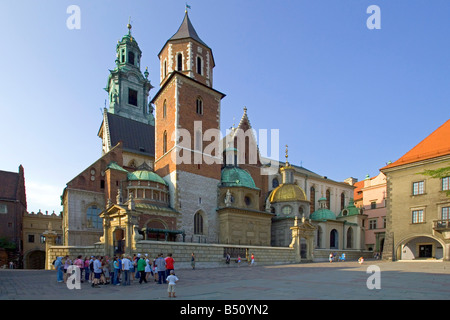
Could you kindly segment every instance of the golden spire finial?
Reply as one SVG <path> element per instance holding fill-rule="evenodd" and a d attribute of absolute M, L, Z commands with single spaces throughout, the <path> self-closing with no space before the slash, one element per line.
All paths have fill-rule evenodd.
<path fill-rule="evenodd" d="M 289 166 L 288 157 L 288 145 L 287 144 L 285 145 L 286 149 L 285 153 L 287 154 L 285 154 L 286 160 L 286 166 Z"/>

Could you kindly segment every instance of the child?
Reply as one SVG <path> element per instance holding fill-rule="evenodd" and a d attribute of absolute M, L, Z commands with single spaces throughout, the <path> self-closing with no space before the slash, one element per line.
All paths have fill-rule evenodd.
<path fill-rule="evenodd" d="M 358 263 L 361 264 L 364 262 L 364 258 L 362 257 L 361 256 L 358 260 Z"/>
<path fill-rule="evenodd" d="M 168 290 L 169 298 L 171 297 L 175 298 L 175 287 L 176 283 L 179 279 L 174 275 L 174 270 L 171 270 L 169 275 L 166 280 L 167 280 L 168 284 Z"/>

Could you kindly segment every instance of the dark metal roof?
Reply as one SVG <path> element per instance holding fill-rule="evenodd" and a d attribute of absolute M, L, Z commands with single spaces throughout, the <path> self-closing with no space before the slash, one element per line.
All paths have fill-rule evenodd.
<path fill-rule="evenodd" d="M 202 44 L 207 47 L 208 47 L 200 38 L 197 33 L 192 24 L 190 20 L 187 12 L 186 11 L 184 19 L 181 25 L 178 30 L 169 40 L 177 40 L 182 39 L 191 38 Z"/>
<path fill-rule="evenodd" d="M 152 156 L 154 157 L 155 153 L 155 129 L 153 125 L 147 124 L 110 113 L 107 113 L 111 145 L 113 146 L 122 141 L 124 150 L 131 151 Z"/>

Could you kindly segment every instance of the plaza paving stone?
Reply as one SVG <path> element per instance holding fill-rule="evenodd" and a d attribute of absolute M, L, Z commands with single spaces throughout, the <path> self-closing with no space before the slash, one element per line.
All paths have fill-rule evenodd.
<path fill-rule="evenodd" d="M 167 298 L 167 284 L 160 285 L 152 281 L 141 284 L 135 281 L 129 286 L 104 285 L 99 288 L 92 288 L 89 283 L 82 283 L 80 290 L 70 289 L 63 283 L 56 283 L 56 271 L 34 270 L 0 270 L 0 300 L 152 300 L 156 301 L 171 300 L 202 301 L 210 300 L 221 301 L 294 300 L 443 300 L 450 300 L 450 262 L 435 261 L 387 262 L 376 260 L 368 261 L 361 265 L 354 261 L 343 262 L 298 264 L 250 267 L 246 265 L 194 270 L 189 269 L 175 270 L 180 280 L 177 284 L 177 298 Z M 373 273 L 367 273 L 367 269 L 371 264 L 380 267 L 380 289 L 368 289 L 366 282 Z"/>

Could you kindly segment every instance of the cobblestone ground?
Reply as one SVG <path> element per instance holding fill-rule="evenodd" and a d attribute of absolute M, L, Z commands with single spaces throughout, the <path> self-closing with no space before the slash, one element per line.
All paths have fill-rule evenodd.
<path fill-rule="evenodd" d="M 169 298 L 177 300 L 279 300 L 311 299 L 316 300 L 392 300 L 450 300 L 450 262 L 396 262 L 366 261 L 363 265 L 353 262 L 316 263 L 269 266 L 235 266 L 210 269 L 175 270 L 180 280 L 177 284 L 177 298 Z M 0 300 L 153 300 L 168 300 L 167 285 L 160 285 L 152 281 L 141 284 L 135 281 L 129 286 L 120 286 L 104 285 L 99 288 L 92 288 L 89 283 L 81 283 L 81 289 L 68 289 L 67 284 L 56 282 L 56 271 L 32 270 L 0 270 Z M 367 285 L 368 279 L 374 284 L 374 274 L 367 269 L 372 265 L 379 267 L 379 288 L 369 289 Z"/>

